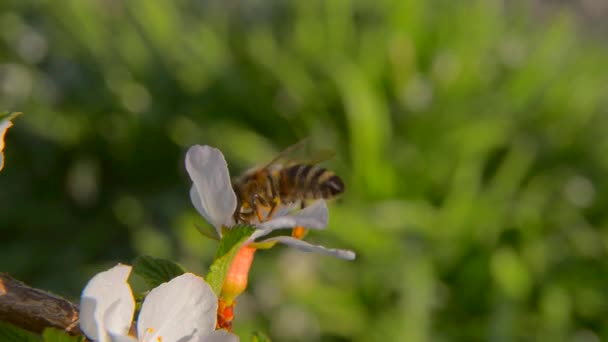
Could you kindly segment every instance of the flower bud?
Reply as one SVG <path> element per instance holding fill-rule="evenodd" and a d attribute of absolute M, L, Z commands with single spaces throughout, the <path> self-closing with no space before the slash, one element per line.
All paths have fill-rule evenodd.
<path fill-rule="evenodd" d="M 248 280 L 248 275 L 256 249 L 247 245 L 241 248 L 235 257 L 230 267 L 224 282 L 221 293 L 221 297 L 225 302 L 226 304 L 230 305 L 234 299 L 246 289 Z"/>

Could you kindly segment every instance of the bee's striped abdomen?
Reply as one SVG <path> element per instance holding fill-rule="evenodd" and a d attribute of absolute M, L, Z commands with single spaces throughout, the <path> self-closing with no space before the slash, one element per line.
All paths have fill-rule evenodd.
<path fill-rule="evenodd" d="M 283 186 L 281 190 L 283 196 L 292 199 L 320 199 L 318 198 L 329 199 L 339 194 L 344 191 L 344 184 L 340 178 L 331 171 L 324 168 L 308 164 L 298 164 L 287 167 L 283 171 Z"/>
<path fill-rule="evenodd" d="M 321 183 L 321 188 L 324 194 L 324 198 L 330 198 L 338 195 L 344 192 L 345 188 L 342 180 L 338 175 L 332 174 L 325 182 Z"/>

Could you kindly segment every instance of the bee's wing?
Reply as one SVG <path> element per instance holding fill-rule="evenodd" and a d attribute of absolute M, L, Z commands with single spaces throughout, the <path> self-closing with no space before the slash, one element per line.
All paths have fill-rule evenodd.
<path fill-rule="evenodd" d="M 287 165 L 299 163 L 312 164 L 316 164 L 332 158 L 335 156 L 335 152 L 327 149 L 317 149 L 312 147 L 309 138 L 305 138 L 288 147 L 282 151 L 274 158 L 270 162 L 263 167 L 268 168 L 274 165 L 279 164 Z"/>

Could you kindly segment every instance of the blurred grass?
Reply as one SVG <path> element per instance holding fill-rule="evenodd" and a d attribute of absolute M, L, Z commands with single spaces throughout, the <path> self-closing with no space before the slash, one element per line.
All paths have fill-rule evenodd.
<path fill-rule="evenodd" d="M 275 341 L 567 340 L 592 341 L 607 339 L 607 270 L 608 146 L 606 41 L 590 35 L 572 11 L 556 7 L 548 13 L 527 2 L 478 1 L 274 1 L 66 1 L 62 2 L 9 0 L 0 3 L 0 109 L 26 112 L 7 135 L 6 166 L 0 177 L 0 269 L 33 285 L 76 298 L 89 276 L 110 265 L 143 254 L 173 258 L 200 274 L 210 263 L 216 245 L 197 234 L 193 224 L 204 224 L 188 202 L 189 181 L 183 167 L 183 153 L 191 143 L 211 144 L 224 150 L 233 174 L 270 159 L 276 152 L 305 136 L 338 152 L 330 165 L 346 179 L 346 196 L 331 205 L 330 230 L 309 236 L 315 242 L 357 250 L 359 259 L 352 263 L 280 249 L 259 254 L 254 265 L 250 290 L 239 303 L 235 330 L 244 337 L 254 330 L 267 331 Z"/>

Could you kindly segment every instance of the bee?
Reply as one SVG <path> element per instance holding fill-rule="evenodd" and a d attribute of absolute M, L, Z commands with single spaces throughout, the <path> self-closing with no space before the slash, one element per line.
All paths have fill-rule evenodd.
<path fill-rule="evenodd" d="M 235 223 L 244 223 L 262 222 L 270 219 L 279 210 L 288 210 L 297 206 L 304 208 L 307 201 L 319 199 L 331 199 L 344 192 L 345 188 L 342 179 L 332 171 L 317 165 L 318 163 L 331 157 L 333 153 L 320 154 L 316 159 L 303 162 L 296 162 L 292 161 L 284 162 L 286 156 L 296 150 L 301 149 L 307 140 L 303 140 L 284 150 L 267 164 L 261 167 L 257 167 L 249 170 L 233 182 L 233 188 L 237 198 L 237 208 L 234 214 Z M 303 234 L 301 229 L 300 234 L 293 231 L 295 235 Z"/>

